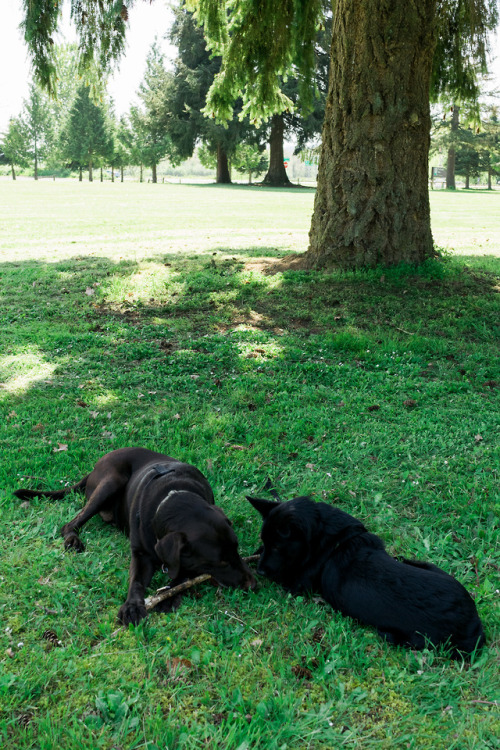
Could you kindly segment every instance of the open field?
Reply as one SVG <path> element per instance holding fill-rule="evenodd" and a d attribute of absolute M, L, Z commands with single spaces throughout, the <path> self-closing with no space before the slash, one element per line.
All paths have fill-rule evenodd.
<path fill-rule="evenodd" d="M 311 189 L 279 190 L 239 187 L 58 182 L 0 181 L 0 521 L 2 545 L 0 564 L 0 743 L 11 748 L 134 750 L 219 748 L 233 750 L 372 748 L 430 750 L 490 750 L 500 747 L 499 608 L 499 390 L 500 192 L 432 193 L 433 231 L 437 244 L 458 251 L 421 268 L 350 274 L 262 273 L 265 260 L 305 249 L 314 194 Z M 96 518 L 81 533 L 87 548 L 82 555 L 65 553 L 58 530 L 82 504 L 80 496 L 57 502 L 35 499 L 25 508 L 11 494 L 19 486 L 54 488 L 80 479 L 104 452 L 127 445 L 144 445 L 196 464 L 209 477 L 219 504 L 232 519 L 244 556 L 259 545 L 259 521 L 244 494 L 259 495 L 269 476 L 283 498 L 309 493 L 357 516 L 385 541 L 390 553 L 430 560 L 456 576 L 475 597 L 489 645 L 469 663 L 451 662 L 444 653 L 390 648 L 370 629 L 337 614 L 319 600 L 293 597 L 263 579 L 253 594 L 202 585 L 170 616 L 152 615 L 140 628 L 116 631 L 116 614 L 127 592 L 128 541 Z"/>

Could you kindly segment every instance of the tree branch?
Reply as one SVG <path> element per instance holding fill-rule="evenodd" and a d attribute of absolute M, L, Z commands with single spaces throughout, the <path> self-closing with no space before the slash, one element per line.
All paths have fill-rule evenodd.
<path fill-rule="evenodd" d="M 150 611 L 160 603 L 166 599 L 171 598 L 184 591 L 196 585 L 212 578 L 211 574 L 203 574 L 192 579 L 187 580 L 173 587 L 168 586 L 158 589 L 155 594 L 149 597 L 145 600 L 146 608 L 148 612 Z M 258 555 L 253 555 L 248 557 L 243 558 L 244 562 L 252 562 L 258 560 L 260 556 Z"/>

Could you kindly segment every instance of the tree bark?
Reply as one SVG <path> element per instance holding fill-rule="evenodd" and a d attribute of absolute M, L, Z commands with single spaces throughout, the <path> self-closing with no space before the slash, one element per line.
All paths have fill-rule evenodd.
<path fill-rule="evenodd" d="M 404 2 L 382 3 L 378 0 L 336 0 L 331 55 L 330 81 L 326 108 L 314 211 L 310 232 L 310 247 L 304 258 L 304 266 L 322 268 L 334 267 L 353 268 L 388 266 L 402 262 L 419 263 L 434 255 L 431 230 L 428 184 L 428 153 L 430 141 L 429 91 L 432 62 L 435 45 L 435 21 L 437 0 L 408 0 Z"/>
<path fill-rule="evenodd" d="M 120 180 L 122 184 L 124 181 L 124 168 L 122 165 L 120 168 L 121 180 Z"/>
<path fill-rule="evenodd" d="M 12 163 L 11 166 L 12 179 L 15 180 L 16 180 L 16 175 L 14 163 Z"/>
<path fill-rule="evenodd" d="M 456 189 L 455 174 L 456 152 L 453 140 L 447 152 L 446 188 L 454 190 Z M 458 131 L 459 123 L 459 107 L 453 103 L 452 110 L 451 133 L 452 136 Z"/>
<path fill-rule="evenodd" d="M 469 189 L 470 187 L 470 176 L 468 172 L 465 177 L 465 189 Z"/>
<path fill-rule="evenodd" d="M 271 120 L 271 128 L 269 140 L 270 153 L 269 168 L 267 173 L 263 180 L 263 184 L 278 187 L 290 187 L 292 184 L 289 179 L 284 164 L 284 151 L 283 147 L 284 135 L 284 119 L 282 114 L 274 114 Z"/>
<path fill-rule="evenodd" d="M 221 144 L 217 144 L 217 159 L 216 182 L 218 184 L 231 184 L 231 177 L 229 167 L 229 163 L 227 155 Z"/>
<path fill-rule="evenodd" d="M 82 182 L 83 178 L 83 170 L 81 165 L 79 168 L 79 181 Z"/>
<path fill-rule="evenodd" d="M 89 182 L 93 182 L 93 164 L 91 159 L 89 162 Z"/>
<path fill-rule="evenodd" d="M 152 166 L 152 182 L 156 184 L 157 182 L 157 167 L 156 163 L 153 163 Z"/>

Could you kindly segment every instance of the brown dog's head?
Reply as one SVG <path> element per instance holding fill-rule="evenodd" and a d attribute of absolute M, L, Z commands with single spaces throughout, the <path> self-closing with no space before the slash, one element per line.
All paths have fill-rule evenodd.
<path fill-rule="evenodd" d="M 240 587 L 246 590 L 255 588 L 256 582 L 252 573 L 238 553 L 238 540 L 230 522 L 221 509 L 205 502 L 197 502 L 195 494 L 190 498 L 184 492 L 177 509 L 175 496 L 169 499 L 168 518 L 163 519 L 161 534 L 155 546 L 155 552 L 166 568 L 170 577 L 174 580 L 180 576 L 193 577 L 204 574 L 210 574 L 221 586 Z"/>

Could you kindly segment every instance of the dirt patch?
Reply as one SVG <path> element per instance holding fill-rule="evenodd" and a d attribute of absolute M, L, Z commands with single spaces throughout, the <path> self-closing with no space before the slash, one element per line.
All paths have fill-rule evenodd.
<path fill-rule="evenodd" d="M 250 262 L 245 263 L 245 270 L 251 270 L 260 272 L 268 275 L 272 275 L 290 270 L 303 270 L 306 268 L 303 254 L 302 255 L 291 254 L 279 259 L 267 257 L 249 261 Z"/>

